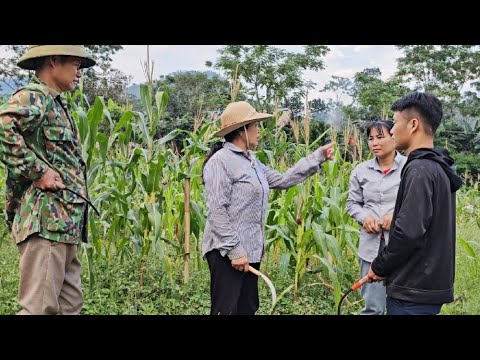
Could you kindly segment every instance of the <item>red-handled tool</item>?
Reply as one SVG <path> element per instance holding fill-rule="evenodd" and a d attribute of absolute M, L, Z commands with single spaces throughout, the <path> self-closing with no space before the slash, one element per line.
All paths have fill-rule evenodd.
<path fill-rule="evenodd" d="M 343 301 L 346 297 L 349 294 L 353 291 L 355 291 L 357 290 L 367 282 L 367 276 L 364 277 L 353 285 L 342 297 L 340 300 L 337 310 L 337 315 L 340 315 L 341 313 L 341 306 L 343 302 Z"/>

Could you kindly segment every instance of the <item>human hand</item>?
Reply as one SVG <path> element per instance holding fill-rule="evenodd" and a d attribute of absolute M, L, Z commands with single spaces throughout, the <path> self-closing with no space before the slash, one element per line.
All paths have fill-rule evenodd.
<path fill-rule="evenodd" d="M 334 152 L 334 147 L 335 143 L 331 142 L 319 148 L 321 149 L 320 151 L 323 155 L 325 158 L 325 160 L 329 160 L 333 158 Z"/>
<path fill-rule="evenodd" d="M 384 278 L 385 277 L 381 277 L 375 274 L 370 266 L 369 270 L 367 274 L 367 282 L 369 283 L 382 281 Z"/>
<path fill-rule="evenodd" d="M 239 271 L 241 271 L 248 272 L 249 268 L 249 265 L 247 256 L 243 256 L 243 257 L 237 259 L 231 260 L 232 267 Z"/>
<path fill-rule="evenodd" d="M 375 218 L 372 216 L 368 216 L 364 221 L 362 226 L 367 233 L 378 233 L 380 229 Z"/>
<path fill-rule="evenodd" d="M 59 174 L 55 171 L 49 167 L 41 178 L 33 182 L 33 184 L 35 187 L 45 191 L 47 190 L 55 192 L 61 189 L 66 188 Z"/>
<path fill-rule="evenodd" d="M 393 213 L 389 213 L 383 217 L 382 218 L 379 223 L 380 227 L 385 230 L 388 231 L 390 230 Z"/>

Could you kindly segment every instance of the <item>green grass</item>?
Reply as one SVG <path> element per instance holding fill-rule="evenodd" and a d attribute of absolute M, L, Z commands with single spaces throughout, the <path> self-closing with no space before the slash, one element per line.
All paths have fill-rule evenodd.
<path fill-rule="evenodd" d="M 174 266 L 175 270 L 171 280 L 166 276 L 158 259 L 150 257 L 145 265 L 144 282 L 143 286 L 139 286 L 139 270 L 137 261 L 126 261 L 122 263 L 113 259 L 109 268 L 104 264 L 98 264 L 95 272 L 96 276 L 95 285 L 89 286 L 86 258 L 82 257 L 83 270 L 82 275 L 85 303 L 81 314 L 191 314 L 200 315 L 209 313 L 209 272 L 205 261 L 199 270 L 190 270 L 190 282 L 184 286 L 182 282 L 181 266 Z M 442 314 L 480 314 L 480 290 L 478 283 L 480 272 L 480 230 L 475 224 L 467 223 L 458 227 L 457 259 L 455 290 L 456 301 L 443 307 Z M 325 286 L 320 284 L 316 275 L 307 274 L 300 288 L 298 301 L 294 303 L 292 291 L 287 292 L 278 302 L 272 314 L 336 314 L 332 292 Z M 0 314 L 14 314 L 20 310 L 17 300 L 18 284 L 18 250 L 0 221 Z M 293 283 L 293 273 L 280 274 L 275 266 L 263 264 L 261 270 L 274 282 L 278 296 Z M 270 314 L 271 298 L 268 286 L 259 278 L 260 305 L 258 315 Z M 342 307 L 342 314 L 358 314 L 363 305 L 359 293 L 355 292 L 349 295 Z M 467 240 L 474 254 L 462 244 L 460 239 Z M 350 273 L 356 274 L 358 270 L 357 264 L 351 264 Z"/>
<path fill-rule="evenodd" d="M 449 314 L 462 315 L 467 314 L 472 315 L 476 315 L 480 314 L 480 288 L 478 285 L 480 277 L 480 225 L 469 222 L 457 227 L 457 246 L 456 263 L 455 286 L 455 301 L 442 307 L 442 314 Z M 462 244 L 466 241 L 468 245 Z"/>
<path fill-rule="evenodd" d="M 18 251 L 11 238 L 4 227 L 4 222 L 0 220 L 0 314 L 14 314 L 20 310 L 18 303 L 18 270 L 19 256 Z"/>
<path fill-rule="evenodd" d="M 95 284 L 91 287 L 88 280 L 86 259 L 82 256 L 82 277 L 84 296 L 85 300 L 82 314 L 172 314 L 196 315 L 208 314 L 210 304 L 209 291 L 209 272 L 205 262 L 200 270 L 190 272 L 190 282 L 183 286 L 181 273 L 174 273 L 173 280 L 168 278 L 157 261 L 150 258 L 145 265 L 144 282 L 143 286 L 139 286 L 139 272 L 137 262 L 121 262 L 113 261 L 108 268 L 103 264 L 97 265 Z M 18 282 L 18 252 L 12 240 L 7 236 L 0 244 L 0 281 L 2 290 L 0 294 L 0 314 L 14 314 L 20 310 L 17 300 Z M 306 286 L 301 290 L 298 301 L 294 304 L 291 291 L 279 300 L 272 314 L 333 314 L 333 296 L 324 286 L 314 286 Z M 270 314 L 271 302 L 270 290 L 263 280 L 259 279 L 260 308 L 257 314 Z M 268 272 L 269 276 L 275 284 L 278 295 L 293 283 L 293 275 Z M 307 275 L 305 284 L 317 282 L 313 275 Z"/>

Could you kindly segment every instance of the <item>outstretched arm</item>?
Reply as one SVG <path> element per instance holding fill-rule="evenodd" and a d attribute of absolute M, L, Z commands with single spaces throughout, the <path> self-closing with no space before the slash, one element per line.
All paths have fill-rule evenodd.
<path fill-rule="evenodd" d="M 312 175 L 319 171 L 321 163 L 332 158 L 333 156 L 333 143 L 326 144 L 318 149 L 309 156 L 301 159 L 292 167 L 284 173 L 281 173 L 268 167 L 263 164 L 260 165 L 264 172 L 270 187 L 276 189 L 287 189 L 303 181 Z"/>

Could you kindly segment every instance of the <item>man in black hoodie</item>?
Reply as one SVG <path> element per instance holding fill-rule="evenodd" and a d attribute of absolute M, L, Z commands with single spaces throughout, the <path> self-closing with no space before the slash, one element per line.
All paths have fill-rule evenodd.
<path fill-rule="evenodd" d="M 393 104 L 394 120 L 395 124 L 391 131 L 397 150 L 403 150 L 408 157 L 402 173 L 393 216 L 389 242 L 373 261 L 368 274 L 368 283 L 386 279 L 387 301 L 387 315 L 435 315 L 439 313 L 443 304 L 453 302 L 455 261 L 456 231 L 456 191 L 462 186 L 462 180 L 453 169 L 454 162 L 447 150 L 433 147 L 434 135 L 441 121 L 443 114 L 441 102 L 433 94 L 414 92 L 405 96 Z"/>

